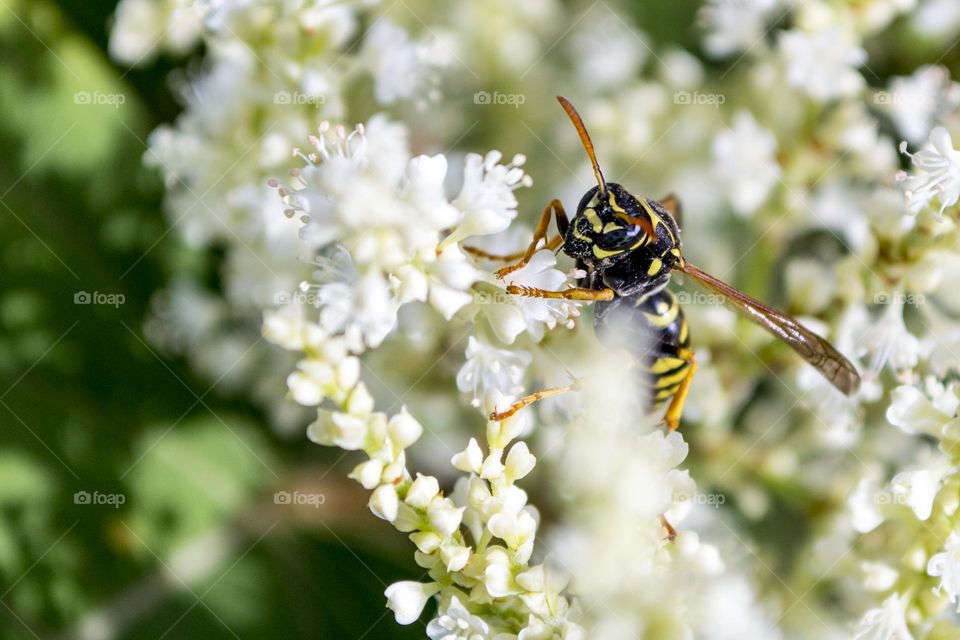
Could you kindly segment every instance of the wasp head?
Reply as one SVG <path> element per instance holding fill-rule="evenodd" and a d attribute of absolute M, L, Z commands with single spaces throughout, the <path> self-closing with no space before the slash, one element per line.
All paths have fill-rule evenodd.
<path fill-rule="evenodd" d="M 639 252 L 659 257 L 666 255 L 667 261 L 679 259 L 680 233 L 673 218 L 658 202 L 635 196 L 614 181 L 592 188 L 584 194 L 564 237 L 563 251 L 594 266 L 601 266 L 620 261 L 625 255 Z"/>
<path fill-rule="evenodd" d="M 576 109 L 564 98 L 558 96 L 558 100 L 576 128 L 594 171 L 597 185 L 586 192 L 579 203 L 576 214 L 564 232 L 564 252 L 592 267 L 605 267 L 618 262 L 629 256 L 641 262 L 648 256 L 651 267 L 660 265 L 666 274 L 672 266 L 681 260 L 679 230 L 673 218 L 660 203 L 633 195 L 619 184 L 606 182 L 597 160 L 592 142 Z"/>

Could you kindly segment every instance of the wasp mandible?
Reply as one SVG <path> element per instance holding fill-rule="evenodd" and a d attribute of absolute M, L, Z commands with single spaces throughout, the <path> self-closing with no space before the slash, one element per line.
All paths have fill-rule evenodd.
<path fill-rule="evenodd" d="M 507 293 L 525 296 L 595 302 L 594 325 L 599 337 L 628 352 L 632 365 L 640 371 L 651 412 L 669 401 L 663 421 L 671 431 L 677 429 L 696 366 L 686 319 L 674 295 L 667 288 L 674 269 L 689 275 L 792 348 L 844 394 L 851 395 L 859 388 L 860 378 L 854 366 L 829 343 L 785 313 L 761 303 L 691 264 L 683 255 L 678 221 L 680 206 L 673 196 L 659 202 L 632 194 L 619 184 L 605 181 L 589 135 L 579 113 L 565 97 L 556 97 L 575 127 L 591 163 L 597 184 L 582 196 L 573 219 L 569 220 L 561 202 L 555 199 L 543 210 L 532 240 L 517 262 L 496 272 L 502 280 L 527 263 L 541 246 L 568 254 L 586 274 L 575 287 L 560 291 L 550 291 L 509 283 Z M 539 391 L 519 399 L 508 410 L 491 414 L 492 420 L 503 420 L 536 400 L 579 387 L 576 381 L 570 385 Z M 547 240 L 551 217 L 555 220 L 559 235 Z"/>

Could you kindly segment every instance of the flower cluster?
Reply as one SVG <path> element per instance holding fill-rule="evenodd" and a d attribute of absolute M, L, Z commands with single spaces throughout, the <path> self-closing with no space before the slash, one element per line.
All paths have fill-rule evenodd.
<path fill-rule="evenodd" d="M 290 150 L 305 139 L 323 117 L 339 118 L 352 108 L 348 96 L 372 83 L 377 104 L 388 105 L 419 101 L 425 91 L 432 91 L 449 55 L 435 37 L 416 38 L 387 16 L 378 16 L 365 32 L 359 27 L 374 14 L 374 2 L 289 2 L 285 0 L 203 2 L 163 0 L 126 0 L 119 5 L 110 48 L 117 60 L 130 64 L 147 62 L 159 49 L 182 54 L 201 41 L 206 49 L 203 64 L 174 85 L 185 108 L 175 123 L 161 125 L 151 134 L 144 162 L 162 172 L 167 186 L 165 202 L 173 232 L 194 252 L 222 246 L 221 292 L 204 288 L 205 275 L 182 272 L 157 303 L 150 334 L 155 344 L 186 356 L 213 380 L 227 379 L 249 390 L 273 411 L 276 423 L 300 419 L 278 400 L 278 390 L 255 375 L 257 371 L 281 369 L 290 365 L 278 352 L 256 343 L 262 310 L 285 301 L 293 287 L 310 273 L 301 261 L 288 259 L 301 249 L 295 228 L 281 216 L 283 207 L 266 180 L 287 170 Z M 186 303 L 200 296 L 212 310 L 212 321 L 197 331 Z"/>
<path fill-rule="evenodd" d="M 185 342 L 214 378 L 223 375 L 245 343 L 222 329 L 285 301 L 265 315 L 264 335 L 297 355 L 298 364 L 270 355 L 270 367 L 247 367 L 263 385 L 286 367 L 289 397 L 318 413 L 310 438 L 367 455 L 351 474 L 371 492 L 370 509 L 410 535 L 430 579 L 393 585 L 386 596 L 400 621 L 413 621 L 432 597 L 440 604 L 430 637 L 724 637 L 833 636 L 941 638 L 955 633 L 952 611 L 960 601 L 956 370 L 960 370 L 957 291 L 960 194 L 960 88 L 937 63 L 894 73 L 877 50 L 896 60 L 917 40 L 951 43 L 960 29 L 960 14 L 949 0 L 872 0 L 860 1 L 707 0 L 698 17 L 709 65 L 685 49 L 648 36 L 618 3 L 560 2 L 399 3 L 378 14 L 365 2 L 218 2 L 191 18 L 180 2 L 125 0 L 118 15 L 114 49 L 119 59 L 149 58 L 154 47 L 181 52 L 201 37 L 209 63 L 184 91 L 187 109 L 176 124 L 156 131 L 149 156 L 168 175 L 168 206 L 184 239 L 196 247 L 227 245 L 223 299 L 184 278 L 157 313 L 158 340 Z M 682 292 L 699 367 L 684 415 L 684 439 L 645 431 L 625 418 L 644 414 L 604 392 L 625 387 L 584 362 L 598 347 L 589 330 L 571 330 L 582 309 L 566 301 L 510 297 L 491 273 L 528 244 L 530 215 L 519 215 L 516 191 L 538 175 L 536 197 L 576 203 L 590 183 L 590 170 L 575 135 L 551 100 L 560 79 L 576 78 L 585 95 L 571 95 L 589 128 L 606 175 L 639 194 L 681 196 L 684 252 L 696 264 L 801 318 L 854 362 L 864 379 L 859 393 L 848 399 L 768 337 L 706 298 Z M 523 392 L 565 384 L 573 374 L 586 390 L 554 398 L 488 430 L 453 458 L 456 483 L 445 460 L 417 459 L 424 476 L 407 471 L 407 450 L 425 429 L 467 442 L 470 416 L 504 408 Z M 537 288 L 561 290 L 581 274 L 544 247 L 510 279 Z M 423 426 L 409 411 L 379 413 L 360 372 L 367 366 L 385 386 L 402 380 L 408 407 L 431 407 Z M 470 148 L 503 148 L 507 140 L 529 140 L 529 159 L 467 153 Z M 551 500 L 543 522 L 516 480 Z M 725 497 L 723 510 L 689 508 L 697 496 Z M 283 184 L 266 180 L 286 172 L 292 147 L 303 162 Z M 668 543 L 660 518 L 689 527 Z M 698 494 L 690 476 L 676 468 L 683 460 L 709 494 Z M 319 122 L 366 122 L 351 132 Z M 175 38 L 159 34 L 182 18 Z M 410 147 L 445 153 L 414 156 Z M 748 569 L 731 569 L 736 552 Z"/>

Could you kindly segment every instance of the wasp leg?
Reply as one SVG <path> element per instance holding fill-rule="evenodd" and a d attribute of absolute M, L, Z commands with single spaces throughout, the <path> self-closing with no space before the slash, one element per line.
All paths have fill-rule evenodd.
<path fill-rule="evenodd" d="M 562 243 L 562 237 L 565 233 L 569 222 L 562 203 L 559 199 L 554 199 L 544 209 L 536 226 L 531 243 L 516 263 L 505 267 L 496 272 L 497 278 L 502 279 L 507 275 L 521 268 L 527 264 L 537 250 L 539 242 L 546 238 L 550 223 L 551 214 L 555 215 L 557 225 L 560 235 L 550 241 L 556 243 L 555 246 L 550 246 L 550 242 L 547 243 L 548 248 L 555 249 Z"/>
<path fill-rule="evenodd" d="M 512 404 L 511 407 L 504 411 L 497 411 L 490 413 L 489 419 L 495 421 L 502 421 L 512 416 L 521 409 L 545 398 L 563 393 L 580 389 L 580 382 L 577 380 L 567 385 L 543 390 L 532 393 L 521 398 Z"/>
<path fill-rule="evenodd" d="M 615 296 L 614 290 L 609 288 L 598 289 L 591 289 L 574 287 L 561 291 L 552 291 L 510 283 L 507 287 L 507 293 L 520 296 L 543 298 L 588 301 L 605 301 L 612 300 Z"/>
<path fill-rule="evenodd" d="M 687 361 L 689 365 L 687 372 L 672 399 L 664 415 L 664 422 L 670 431 L 675 431 L 679 426 L 682 413 L 692 380 L 697 368 L 697 364 L 692 350 L 683 348 L 680 352 L 680 357 Z"/>
<path fill-rule="evenodd" d="M 676 538 L 677 532 L 675 528 L 671 525 L 664 515 L 660 515 L 660 520 L 661 524 L 666 531 L 668 539 L 672 542 Z"/>
<path fill-rule="evenodd" d="M 490 253 L 478 248 L 469 246 L 462 246 L 464 252 L 479 258 L 488 260 L 508 262 L 519 260 L 525 256 L 527 250 L 504 255 Z M 562 236 L 557 235 L 549 240 L 544 247 L 551 250 L 556 249 L 562 244 L 563 240 Z"/>

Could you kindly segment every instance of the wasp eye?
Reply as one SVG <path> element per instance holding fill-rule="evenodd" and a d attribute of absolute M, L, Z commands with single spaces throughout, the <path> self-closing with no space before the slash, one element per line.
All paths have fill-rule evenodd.
<path fill-rule="evenodd" d="M 597 239 L 597 243 L 602 249 L 609 250 L 625 249 L 635 244 L 639 233 L 641 233 L 641 227 L 634 225 L 627 225 L 604 229 Z"/>

